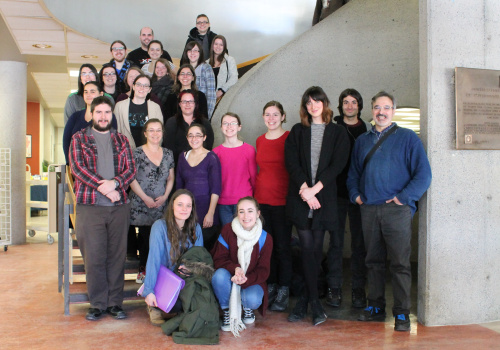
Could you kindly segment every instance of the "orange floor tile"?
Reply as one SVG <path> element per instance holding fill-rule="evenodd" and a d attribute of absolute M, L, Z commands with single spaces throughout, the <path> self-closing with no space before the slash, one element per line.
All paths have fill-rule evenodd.
<path fill-rule="evenodd" d="M 156 327 L 150 325 L 143 301 L 130 301 L 123 305 L 128 314 L 128 319 L 118 321 L 106 316 L 101 320 L 94 322 L 86 321 L 84 317 L 89 304 L 70 305 L 71 316 L 64 316 L 63 297 L 57 290 L 57 244 L 51 245 L 43 243 L 9 247 L 8 252 L 0 251 L 0 292 L 0 349 L 173 349 L 194 349 L 198 347 L 176 345 Z M 235 338 L 230 334 L 221 332 L 220 344 L 209 348 L 239 349 L 429 349 L 500 349 L 500 334 L 479 325 L 435 327 L 425 327 L 418 324 L 412 314 L 412 330 L 409 334 L 393 332 L 393 319 L 388 317 L 387 322 L 375 323 L 330 319 L 323 324 L 315 327 L 310 324 L 310 318 L 298 323 L 292 324 L 286 321 L 287 314 L 270 312 L 264 320 L 258 313 L 256 323 L 243 332 L 241 338 Z"/>

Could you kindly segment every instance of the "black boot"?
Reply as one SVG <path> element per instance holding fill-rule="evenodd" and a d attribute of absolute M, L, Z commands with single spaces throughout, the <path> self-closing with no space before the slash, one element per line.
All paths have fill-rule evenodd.
<path fill-rule="evenodd" d="M 278 290 L 278 293 L 276 298 L 273 304 L 271 305 L 270 310 L 275 311 L 286 311 L 284 310 L 288 307 L 289 299 L 289 288 L 285 286 L 280 286 Z"/>
<path fill-rule="evenodd" d="M 305 296 L 301 296 L 299 300 L 297 302 L 294 308 L 291 313 L 288 317 L 288 321 L 291 322 L 296 322 L 301 320 L 305 317 L 307 313 L 308 303 L 308 298 Z"/>
<path fill-rule="evenodd" d="M 312 323 L 313 325 L 317 325 L 322 323 L 326 321 L 327 317 L 321 304 L 318 298 L 314 300 L 311 300 L 310 305 L 311 303 L 312 319 Z"/>
<path fill-rule="evenodd" d="M 271 307 L 275 300 L 277 296 L 278 292 L 278 285 L 273 283 L 274 284 L 268 284 L 268 307 Z"/>

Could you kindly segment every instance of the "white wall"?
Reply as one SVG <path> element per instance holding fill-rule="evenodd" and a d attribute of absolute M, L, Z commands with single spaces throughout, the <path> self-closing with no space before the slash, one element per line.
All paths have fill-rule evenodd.
<path fill-rule="evenodd" d="M 230 111 L 237 113 L 243 118 L 241 135 L 244 141 L 254 145 L 257 137 L 267 131 L 261 117 L 262 108 L 269 100 L 276 100 L 282 103 L 287 114 L 287 123 L 283 126 L 288 130 L 299 121 L 299 108 L 301 96 L 307 88 L 313 85 L 320 85 L 330 98 L 332 110 L 337 114 L 338 96 L 343 90 L 349 87 L 357 89 L 363 95 L 365 108 L 361 115 L 368 121 L 370 98 L 382 89 L 394 94 L 400 106 L 419 106 L 418 9 L 418 0 L 352 0 L 334 13 L 308 31 L 281 48 L 247 73 L 230 89 L 220 103 L 211 121 L 216 135 L 215 145 L 221 144 L 220 119 L 223 113 Z"/>

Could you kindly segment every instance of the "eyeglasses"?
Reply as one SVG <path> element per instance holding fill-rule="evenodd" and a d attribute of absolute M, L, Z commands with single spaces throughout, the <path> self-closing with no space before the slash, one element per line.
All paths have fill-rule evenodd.
<path fill-rule="evenodd" d="M 81 72 L 81 76 L 95 76 L 95 73 L 93 72 Z"/>
<path fill-rule="evenodd" d="M 207 24 L 210 22 L 206 21 L 197 21 L 196 24 L 198 25 Z"/>
<path fill-rule="evenodd" d="M 112 48 L 112 51 L 123 51 L 126 49 L 123 47 L 116 47 Z"/>
<path fill-rule="evenodd" d="M 198 53 L 201 52 L 197 49 L 190 49 L 192 50 L 188 50 L 188 52 L 194 53 Z"/>
<path fill-rule="evenodd" d="M 146 85 L 139 83 L 135 83 L 134 85 L 138 88 L 142 88 L 149 89 L 150 87 L 150 85 Z"/>
<path fill-rule="evenodd" d="M 204 135 L 200 134 L 196 134 L 194 135 L 190 134 L 186 137 L 191 140 L 192 139 L 200 139 L 204 137 Z"/>
<path fill-rule="evenodd" d="M 223 121 L 222 126 L 228 127 L 227 126 L 231 125 L 232 126 L 237 126 L 239 125 L 238 122 L 234 121 L 235 122 L 224 122 Z"/>
<path fill-rule="evenodd" d="M 384 111 L 388 111 L 394 108 L 392 107 L 394 106 L 387 106 L 389 105 L 383 106 L 375 105 L 373 108 L 374 110 L 379 111 L 383 109 Z"/>
<path fill-rule="evenodd" d="M 196 102 L 193 100 L 186 100 L 179 102 L 184 105 L 190 104 L 194 104 Z"/>
<path fill-rule="evenodd" d="M 180 73 L 179 76 L 187 77 L 191 77 L 194 75 L 191 73 Z"/>
<path fill-rule="evenodd" d="M 157 52 L 161 52 L 161 48 L 150 48 L 149 51 Z"/>
<path fill-rule="evenodd" d="M 117 74 L 113 72 L 108 72 L 110 73 L 103 73 L 103 76 L 109 77 L 110 76 L 114 76 Z"/>
<path fill-rule="evenodd" d="M 161 133 L 163 132 L 162 129 L 147 129 L 146 132 L 151 133 Z"/>

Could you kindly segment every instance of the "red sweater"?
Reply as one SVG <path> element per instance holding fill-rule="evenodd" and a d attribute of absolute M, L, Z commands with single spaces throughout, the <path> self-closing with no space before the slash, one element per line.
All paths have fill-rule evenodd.
<path fill-rule="evenodd" d="M 256 147 L 257 151 L 256 160 L 259 167 L 259 172 L 257 176 L 254 195 L 259 204 L 264 204 L 276 206 L 282 206 L 286 205 L 286 199 L 288 188 L 289 176 L 285 166 L 284 151 L 285 141 L 290 131 L 286 131 L 282 136 L 277 139 L 271 140 L 266 139 L 264 134 L 259 137 L 256 142 Z"/>
<path fill-rule="evenodd" d="M 268 291 L 266 281 L 270 273 L 270 262 L 273 246 L 272 236 L 268 233 L 266 239 L 259 254 L 259 242 L 255 243 L 251 256 L 251 260 L 246 273 L 247 281 L 241 285 L 242 290 L 254 285 L 259 285 L 263 288 L 264 294 L 264 300 L 259 310 L 263 316 L 267 308 L 268 298 Z M 218 241 L 212 250 L 213 261 L 215 269 L 223 268 L 227 270 L 234 276 L 235 269 L 240 266 L 237 255 L 238 249 L 237 242 L 237 238 L 231 227 L 231 223 L 227 223 L 223 228 L 221 234 L 222 237 L 229 247 L 229 250 Z"/>

